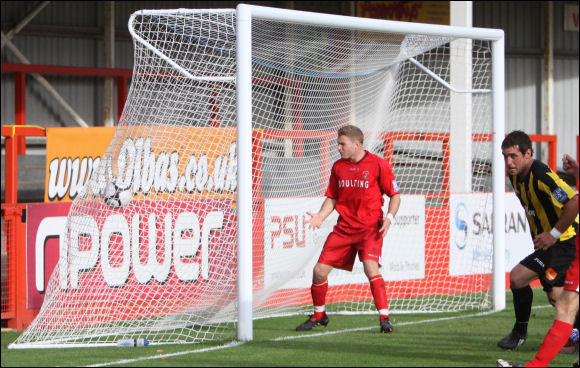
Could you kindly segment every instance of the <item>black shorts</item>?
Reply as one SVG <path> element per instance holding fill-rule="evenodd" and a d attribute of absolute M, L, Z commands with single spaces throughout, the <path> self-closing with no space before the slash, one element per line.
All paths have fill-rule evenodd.
<path fill-rule="evenodd" d="M 537 273 L 544 291 L 551 292 L 553 287 L 559 287 L 563 286 L 566 273 L 575 257 L 575 236 L 565 241 L 558 241 L 546 250 L 539 249 L 522 260 L 520 264 Z"/>

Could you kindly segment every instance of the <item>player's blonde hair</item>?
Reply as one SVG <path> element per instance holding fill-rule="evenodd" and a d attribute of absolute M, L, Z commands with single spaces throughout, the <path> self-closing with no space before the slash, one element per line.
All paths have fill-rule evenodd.
<path fill-rule="evenodd" d="M 341 127 L 338 131 L 338 136 L 346 136 L 352 139 L 361 143 L 361 146 L 364 142 L 364 135 L 362 131 L 357 127 L 353 125 L 345 125 L 347 126 Z"/>

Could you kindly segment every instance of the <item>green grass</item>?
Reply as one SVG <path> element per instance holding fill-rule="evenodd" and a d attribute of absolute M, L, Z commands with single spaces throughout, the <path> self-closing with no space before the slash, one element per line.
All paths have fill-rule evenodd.
<path fill-rule="evenodd" d="M 541 290 L 536 289 L 534 306 L 526 343 L 516 351 L 503 351 L 496 346 L 498 340 L 508 333 L 514 321 L 511 293 L 507 293 L 507 309 L 501 312 L 478 316 L 473 312 L 426 314 L 396 314 L 392 316 L 395 327 L 395 333 L 388 335 L 378 333 L 378 318 L 374 316 L 330 315 L 331 321 L 327 328 L 319 327 L 312 332 L 296 333 L 294 327 L 304 321 L 304 316 L 265 319 L 254 321 L 254 339 L 250 342 L 231 347 L 199 352 L 200 349 L 223 346 L 229 342 L 206 344 L 152 346 L 140 348 L 101 347 L 97 348 L 7 350 L 7 345 L 16 339 L 19 333 L 2 331 L 1 366 L 77 366 L 107 364 L 111 363 L 116 366 L 445 366 L 494 366 L 497 357 L 512 361 L 527 362 L 533 358 L 553 321 L 554 313 Z M 550 366 L 570 367 L 578 356 L 559 354 Z M 123 364 L 122 360 L 133 360 Z M 148 360 L 142 360 L 147 357 L 154 357 Z"/>

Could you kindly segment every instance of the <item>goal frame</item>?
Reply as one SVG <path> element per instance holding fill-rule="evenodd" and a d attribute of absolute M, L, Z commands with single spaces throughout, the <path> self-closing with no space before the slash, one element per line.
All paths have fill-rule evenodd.
<path fill-rule="evenodd" d="M 501 145 L 505 132 L 504 100 L 505 96 L 504 83 L 504 31 L 499 29 L 473 28 L 380 20 L 283 9 L 243 4 L 236 6 L 236 61 L 237 65 L 236 78 L 237 109 L 238 123 L 237 127 L 238 169 L 237 205 L 238 229 L 238 340 L 249 341 L 253 339 L 252 305 L 252 249 L 253 245 L 252 222 L 252 24 L 253 19 L 280 21 L 310 25 L 334 27 L 338 26 L 351 30 L 399 33 L 417 33 L 434 36 L 443 36 L 487 40 L 492 42 L 492 112 L 493 126 L 492 141 L 493 151 L 492 168 L 493 214 L 492 225 L 494 229 L 502 229 L 504 225 L 504 213 L 504 198 L 503 193 L 505 189 L 504 174 L 505 170 L 503 158 L 501 154 Z M 505 248 L 503 232 L 494 230 L 493 235 L 492 298 L 494 312 L 505 309 Z"/>

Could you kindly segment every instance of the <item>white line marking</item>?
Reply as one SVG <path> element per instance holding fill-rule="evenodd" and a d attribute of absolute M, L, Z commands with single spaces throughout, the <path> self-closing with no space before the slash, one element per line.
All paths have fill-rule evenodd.
<path fill-rule="evenodd" d="M 139 358 L 122 360 L 111 362 L 92 365 L 88 365 L 87 367 L 101 367 L 115 365 L 128 364 L 142 361 L 166 358 L 170 357 L 207 352 L 211 351 L 231 348 L 239 346 L 244 344 L 244 342 L 234 341 L 225 345 L 195 350 L 191 350 L 180 352 L 143 357 Z M 364 331 L 378 328 L 375 326 L 371 327 L 367 327 L 352 329 L 348 329 L 312 334 L 286 336 L 267 340 L 273 342 L 315 337 L 335 335 L 344 333 Z M 472 314 L 439 318 L 428 319 L 410 322 L 397 323 L 395 327 L 425 323 L 467 318 L 483 316 L 495 313 L 495 311 L 489 311 Z M 534 306 L 532 309 L 537 309 L 551 307 L 551 305 Z"/>
<path fill-rule="evenodd" d="M 355 332 L 375 329 L 379 327 L 375 325 L 376 326 L 360 328 L 341 330 L 311 334 L 289 336 L 276 338 L 268 341 L 282 341 L 321 336 L 333 335 L 351 332 Z M 495 313 L 498 313 L 494 311 L 490 311 L 486 312 L 482 312 L 478 313 L 459 316 L 446 317 L 422 320 L 419 321 L 405 322 L 395 324 L 395 328 L 399 326 L 404 326 L 417 324 L 421 323 L 436 322 L 448 320 L 461 319 L 466 318 L 483 316 Z M 544 305 L 532 307 L 532 309 L 539 309 L 543 308 L 552 307 L 551 305 Z"/>
<path fill-rule="evenodd" d="M 325 336 L 353 332 L 365 331 L 366 330 L 376 329 L 379 327 L 376 325 L 371 327 L 367 327 L 341 330 L 311 334 L 289 336 L 272 339 L 269 341 L 282 341 L 298 339 L 305 338 Z M 448 320 L 475 317 L 491 314 L 497 312 L 492 311 L 488 312 L 483 312 L 479 313 L 460 316 L 438 318 L 430 319 L 408 322 L 399 323 L 395 324 L 395 328 L 401 326 L 411 325 L 429 322 L 436 322 Z"/>
<path fill-rule="evenodd" d="M 238 346 L 244 344 L 244 342 L 235 341 L 228 344 L 214 347 L 206 348 L 195 350 L 190 350 L 186 351 L 167 354 L 163 354 L 138 358 L 122 360 L 111 362 L 92 365 L 88 365 L 87 367 L 101 367 L 115 365 L 128 364 L 142 361 L 158 359 L 166 358 L 184 355 L 199 353 L 207 352 L 217 350 L 230 348 Z"/>

